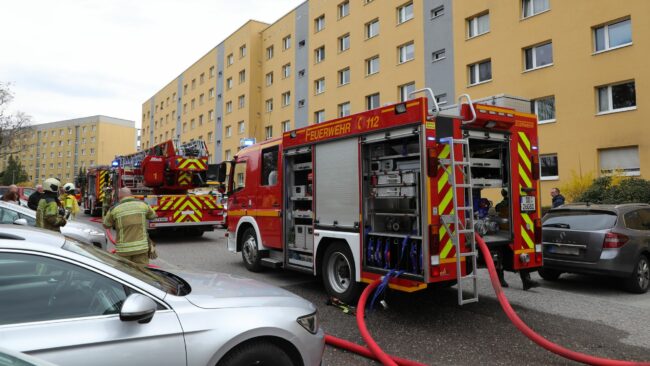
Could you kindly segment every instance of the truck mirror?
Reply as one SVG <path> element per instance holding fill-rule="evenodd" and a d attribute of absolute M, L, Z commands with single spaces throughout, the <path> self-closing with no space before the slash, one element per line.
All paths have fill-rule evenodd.
<path fill-rule="evenodd" d="M 219 164 L 216 177 L 216 181 L 219 182 L 224 183 L 226 178 L 226 162 L 221 162 L 223 163 Z"/>

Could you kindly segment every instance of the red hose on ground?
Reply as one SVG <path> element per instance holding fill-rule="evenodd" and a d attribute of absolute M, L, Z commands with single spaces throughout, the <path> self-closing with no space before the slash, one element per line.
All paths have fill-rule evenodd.
<path fill-rule="evenodd" d="M 332 346 L 352 352 L 358 354 L 367 358 L 378 360 L 376 356 L 367 348 L 349 341 L 334 337 L 330 335 L 326 335 L 325 338 L 326 343 Z M 394 361 L 400 366 L 426 366 L 426 365 L 416 362 L 389 355 L 390 358 Z"/>
<path fill-rule="evenodd" d="M 491 282 L 497 296 L 499 302 L 504 311 L 513 324 L 527 337 L 540 346 L 563 357 L 579 362 L 592 365 L 613 366 L 633 366 L 650 365 L 650 362 L 633 362 L 600 358 L 577 352 L 572 351 L 550 341 L 536 333 L 521 320 L 511 306 L 506 297 L 500 284 L 494 264 L 489 250 L 483 239 L 477 234 L 474 235 L 485 260 L 489 273 Z"/>

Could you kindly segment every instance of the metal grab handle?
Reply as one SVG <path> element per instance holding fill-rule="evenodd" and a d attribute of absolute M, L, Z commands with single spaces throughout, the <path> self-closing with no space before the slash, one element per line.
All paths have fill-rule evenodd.
<path fill-rule="evenodd" d="M 467 102 L 469 106 L 472 113 L 472 119 L 468 120 L 463 120 L 462 124 L 467 124 L 472 123 L 476 120 L 477 116 L 473 103 L 469 95 L 467 94 L 460 94 L 458 98 L 458 107 L 460 111 L 461 106 L 461 102 L 463 98 L 467 99 Z"/>
<path fill-rule="evenodd" d="M 415 94 L 424 92 L 428 95 L 433 102 L 435 109 L 431 108 L 428 112 L 435 117 L 440 113 L 440 108 L 433 92 L 431 88 L 422 88 L 424 89 L 419 89 L 409 93 L 409 97 Z"/>

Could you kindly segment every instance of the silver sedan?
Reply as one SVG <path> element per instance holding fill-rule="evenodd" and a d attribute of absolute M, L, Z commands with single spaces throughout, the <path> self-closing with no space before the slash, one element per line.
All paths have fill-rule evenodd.
<path fill-rule="evenodd" d="M 324 346 L 324 334 L 319 325 L 315 305 L 287 291 L 252 280 L 227 274 L 175 273 L 158 269 L 144 268 L 93 247 L 73 241 L 55 233 L 13 225 L 0 225 L 0 343 L 5 347 L 30 354 L 56 364 L 67 365 L 207 365 L 211 366 L 268 365 L 320 365 Z"/>

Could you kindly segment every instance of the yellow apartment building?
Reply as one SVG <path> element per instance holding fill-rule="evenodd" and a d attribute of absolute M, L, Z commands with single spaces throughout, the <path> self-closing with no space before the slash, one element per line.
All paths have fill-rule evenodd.
<path fill-rule="evenodd" d="M 240 149 L 243 139 L 263 140 L 280 137 L 282 132 L 407 99 L 413 90 L 430 87 L 442 106 L 454 105 L 457 94 L 466 93 L 477 99 L 506 93 L 532 101 L 529 108 L 540 117 L 540 150 L 542 154 L 543 204 L 548 205 L 550 200 L 547 194 L 551 187 L 561 187 L 575 174 L 607 174 L 615 170 L 634 176 L 647 176 L 650 165 L 649 129 L 643 127 L 641 115 L 646 100 L 647 72 L 641 65 L 650 30 L 650 25 L 639 16 L 650 13 L 650 2 L 633 0 L 615 4 L 604 0 L 517 0 L 493 1 L 410 0 L 398 1 L 376 0 L 307 0 L 271 25 L 251 20 L 230 35 L 142 105 L 142 147 L 146 148 L 171 138 L 184 142 L 195 139 L 204 139 L 210 148 L 212 163 L 228 160 Z"/>
<path fill-rule="evenodd" d="M 101 115 L 93 116 L 35 125 L 31 127 L 20 140 L 14 142 L 21 147 L 15 157 L 19 158 L 27 173 L 30 181 L 35 185 L 40 183 L 48 177 L 55 177 L 64 182 L 73 182 L 79 171 L 93 166 L 110 164 L 116 155 L 136 152 L 136 135 L 135 122 Z M 0 162 L 0 171 L 5 169 L 8 158 Z"/>

